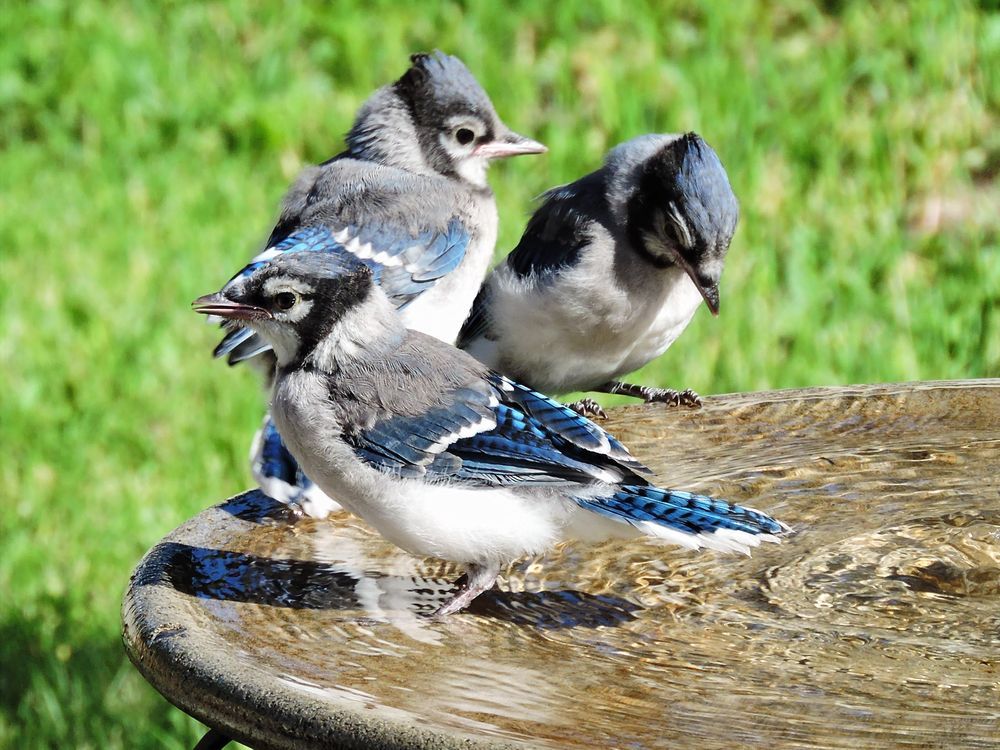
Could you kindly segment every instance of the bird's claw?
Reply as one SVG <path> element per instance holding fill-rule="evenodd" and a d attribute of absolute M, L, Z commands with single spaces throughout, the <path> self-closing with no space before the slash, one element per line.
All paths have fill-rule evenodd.
<path fill-rule="evenodd" d="M 287 526 L 294 526 L 306 515 L 302 506 L 296 500 L 291 500 L 286 503 L 282 503 L 282 507 L 275 514 L 274 519 L 276 523 Z"/>
<path fill-rule="evenodd" d="M 585 398 L 566 405 L 569 409 L 586 418 L 592 418 L 607 419 L 608 415 L 596 400 L 589 398 Z"/>
<path fill-rule="evenodd" d="M 685 406 L 691 408 L 698 408 L 702 406 L 702 401 L 699 395 L 690 388 L 680 392 L 672 389 L 650 388 L 642 395 L 646 403 L 651 403 L 655 402 L 664 403 L 671 406 Z"/>
<path fill-rule="evenodd" d="M 261 522 L 266 525 L 284 528 L 294 528 L 304 515 L 302 510 L 299 506 L 293 507 L 281 502 L 280 506 L 274 509 L 261 519 Z"/>

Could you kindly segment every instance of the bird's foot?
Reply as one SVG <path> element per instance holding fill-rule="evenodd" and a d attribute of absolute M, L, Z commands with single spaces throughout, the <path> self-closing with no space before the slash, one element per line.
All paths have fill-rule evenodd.
<path fill-rule="evenodd" d="M 278 501 L 273 511 L 269 512 L 266 518 L 261 520 L 269 525 L 284 527 L 294 527 L 306 514 L 300 504 L 294 501 Z"/>
<path fill-rule="evenodd" d="M 284 513 L 284 519 L 288 525 L 293 525 L 300 521 L 303 517 L 307 515 L 303 507 L 299 502 L 293 500 L 285 504 Z"/>
<path fill-rule="evenodd" d="M 627 383 L 616 381 L 611 381 L 598 389 L 613 394 L 619 394 L 643 399 L 647 403 L 664 403 L 671 406 L 686 406 L 692 408 L 700 407 L 702 403 L 700 396 L 692 390 L 688 389 L 679 392 L 675 390 Z"/>
<path fill-rule="evenodd" d="M 690 388 L 680 392 L 670 389 L 652 388 L 648 388 L 648 393 L 643 396 L 644 400 L 648 403 L 658 402 L 665 403 L 671 406 L 685 406 L 691 408 L 698 408 L 702 406 L 702 401 L 699 395 Z"/>
<path fill-rule="evenodd" d="M 499 565 L 484 566 L 470 563 L 466 572 L 456 582 L 458 589 L 454 596 L 443 603 L 432 615 L 432 619 L 439 619 L 464 609 L 478 596 L 493 586 L 500 570 Z"/>
<path fill-rule="evenodd" d="M 606 420 L 608 416 L 606 412 L 596 400 L 589 398 L 584 398 L 575 402 L 566 405 L 567 407 L 583 417 L 592 419 L 597 418 Z"/>

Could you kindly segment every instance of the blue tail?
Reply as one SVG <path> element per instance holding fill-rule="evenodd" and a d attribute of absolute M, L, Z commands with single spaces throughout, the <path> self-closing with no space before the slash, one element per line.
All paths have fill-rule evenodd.
<path fill-rule="evenodd" d="M 270 345 L 263 341 L 260 335 L 248 329 L 243 329 L 228 333 L 216 348 L 213 353 L 215 357 L 221 357 L 228 354 L 228 364 L 234 365 L 257 356 L 272 349 Z"/>
<path fill-rule="evenodd" d="M 252 459 L 252 470 L 255 477 L 268 494 L 283 496 L 275 498 L 287 502 L 313 487 L 313 483 L 303 472 L 294 458 L 284 444 L 272 420 L 268 416 L 262 428 L 259 445 Z M 281 492 L 275 492 L 274 487 L 287 484 L 287 491 L 283 487 Z"/>
<path fill-rule="evenodd" d="M 777 541 L 776 537 L 790 531 L 786 525 L 759 511 L 708 497 L 687 492 L 661 489 L 653 486 L 632 486 L 621 486 L 612 496 L 593 498 L 577 498 L 577 502 L 588 510 L 631 525 L 649 535 L 663 537 L 687 547 L 695 548 L 703 546 L 744 551 L 762 541 Z"/>

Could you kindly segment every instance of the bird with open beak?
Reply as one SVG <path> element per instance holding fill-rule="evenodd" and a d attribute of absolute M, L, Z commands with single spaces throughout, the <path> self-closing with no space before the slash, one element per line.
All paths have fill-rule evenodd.
<path fill-rule="evenodd" d="M 290 251 L 240 272 L 217 293 L 194 301 L 196 312 L 223 316 L 255 330 L 271 344 L 277 360 L 270 412 L 287 446 L 307 474 L 324 490 L 398 546 L 418 556 L 439 558 L 461 564 L 465 571 L 453 596 L 438 607 L 438 616 L 457 612 L 492 585 L 503 567 L 516 560 L 541 553 L 563 540 L 601 541 L 611 538 L 653 537 L 691 549 L 705 548 L 746 553 L 763 542 L 778 542 L 790 529 L 762 511 L 650 483 L 647 469 L 615 437 L 558 402 L 497 373 L 455 347 L 405 327 L 370 267 L 345 252 L 328 254 Z"/>
<path fill-rule="evenodd" d="M 409 69 L 397 80 L 378 89 L 363 103 L 347 136 L 345 151 L 320 165 L 306 169 L 287 193 L 279 218 L 260 257 L 269 257 L 300 245 L 298 239 L 306 235 L 317 244 L 318 231 L 326 240 L 370 265 L 407 326 L 453 344 L 486 272 L 494 252 L 498 222 L 496 202 L 487 182 L 488 165 L 496 159 L 545 152 L 544 145 L 515 132 L 501 120 L 486 92 L 460 59 L 440 52 L 413 55 Z M 267 419 L 254 441 L 251 460 L 254 476 L 266 493 L 309 515 L 321 518 L 336 506 L 301 471 L 283 446 L 273 423 Z M 247 360 L 262 362 L 268 374 L 274 366 L 269 343 L 250 328 L 232 328 L 216 348 L 215 356 L 226 356 L 232 365 Z"/>

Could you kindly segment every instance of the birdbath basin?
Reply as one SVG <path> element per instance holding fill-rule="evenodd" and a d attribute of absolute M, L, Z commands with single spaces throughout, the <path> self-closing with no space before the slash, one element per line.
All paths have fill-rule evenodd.
<path fill-rule="evenodd" d="M 413 560 L 346 513 L 288 524 L 281 506 L 253 490 L 195 516 L 150 550 L 135 571 L 123 605 L 124 643 L 137 668 L 171 703 L 230 736 L 258 748 L 702 747 L 990 747 L 1000 742 L 1000 379 L 767 392 L 706 398 L 702 410 L 639 406 L 615 410 L 605 425 L 653 468 L 659 484 L 705 492 L 772 513 L 797 532 L 780 545 L 763 545 L 751 557 L 687 551 L 649 541 L 566 545 L 547 556 L 518 563 L 467 611 L 437 622 L 426 617 L 449 592 L 457 570 L 442 562 Z"/>

